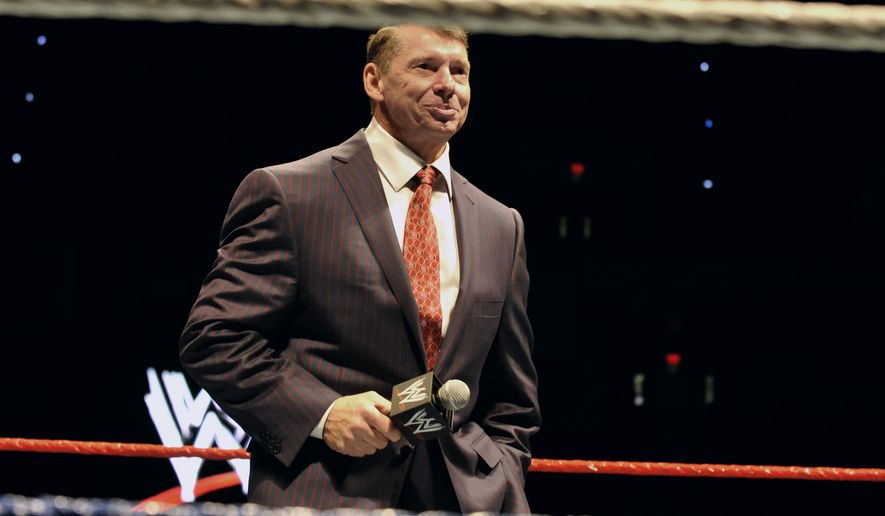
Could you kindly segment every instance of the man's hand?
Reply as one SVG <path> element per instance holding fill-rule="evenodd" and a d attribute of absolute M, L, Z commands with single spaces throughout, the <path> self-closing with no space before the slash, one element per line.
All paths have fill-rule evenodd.
<path fill-rule="evenodd" d="M 356 457 L 370 455 L 383 448 L 390 442 L 395 442 L 403 437 L 389 417 L 390 402 L 374 391 L 370 391 L 354 395 L 341 397 L 333 403 L 323 429 L 323 440 L 332 449 L 343 454 Z"/>

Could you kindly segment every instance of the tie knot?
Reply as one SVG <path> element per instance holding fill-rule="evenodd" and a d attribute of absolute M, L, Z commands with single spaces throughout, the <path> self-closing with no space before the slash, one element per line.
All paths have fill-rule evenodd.
<path fill-rule="evenodd" d="M 438 171 L 433 167 L 428 165 L 416 174 L 419 179 L 421 184 L 426 184 L 433 185 L 438 175 Z"/>

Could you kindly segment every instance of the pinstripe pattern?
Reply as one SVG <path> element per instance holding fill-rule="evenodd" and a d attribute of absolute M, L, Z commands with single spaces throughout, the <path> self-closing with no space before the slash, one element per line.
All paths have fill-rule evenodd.
<path fill-rule="evenodd" d="M 246 178 L 236 192 L 223 225 L 218 256 L 205 281 L 182 335 L 180 351 L 184 368 L 254 438 L 249 500 L 272 506 L 348 507 L 371 508 L 395 506 L 411 457 L 395 445 L 360 459 L 339 455 L 309 435 L 328 406 L 339 396 L 374 390 L 387 397 L 393 384 L 423 373 L 425 360 L 415 302 L 374 161 L 361 131 L 347 142 L 299 161 L 255 171 Z M 453 197 L 461 265 L 461 288 L 435 370 L 442 379 L 460 378 L 469 384 L 475 398 L 456 417 L 456 433 L 440 441 L 450 474 L 464 511 L 528 510 L 521 488 L 529 456 L 528 439 L 539 427 L 535 372 L 530 359 L 532 340 L 524 307 L 528 288 L 520 218 L 453 173 Z"/>

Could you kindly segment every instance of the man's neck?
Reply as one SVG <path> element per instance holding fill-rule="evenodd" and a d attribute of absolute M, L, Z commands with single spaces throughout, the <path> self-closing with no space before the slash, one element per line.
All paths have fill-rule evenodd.
<path fill-rule="evenodd" d="M 445 150 L 447 141 L 437 142 L 439 141 L 425 141 L 427 142 L 416 141 L 407 134 L 401 134 L 394 129 L 385 119 L 376 117 L 376 119 L 383 129 L 389 133 L 395 139 L 407 147 L 419 157 L 427 163 L 433 163 L 442 155 Z"/>
<path fill-rule="evenodd" d="M 393 136 L 408 147 L 427 163 L 432 163 L 438 159 L 443 153 L 445 149 L 445 143 L 447 142 L 429 144 L 422 147 L 413 144 L 400 138 L 399 136 L 395 135 Z"/>

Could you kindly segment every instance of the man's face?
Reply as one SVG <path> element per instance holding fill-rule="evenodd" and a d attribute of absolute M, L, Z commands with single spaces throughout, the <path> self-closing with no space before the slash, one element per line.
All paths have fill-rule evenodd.
<path fill-rule="evenodd" d="M 459 41 L 445 37 L 426 27 L 414 26 L 404 26 L 398 31 L 399 51 L 392 60 L 386 73 L 378 70 L 377 93 L 370 96 L 377 102 L 376 117 L 391 134 L 420 154 L 426 149 L 439 148 L 455 134 L 466 121 L 470 99 L 469 64 L 466 48 Z"/>

